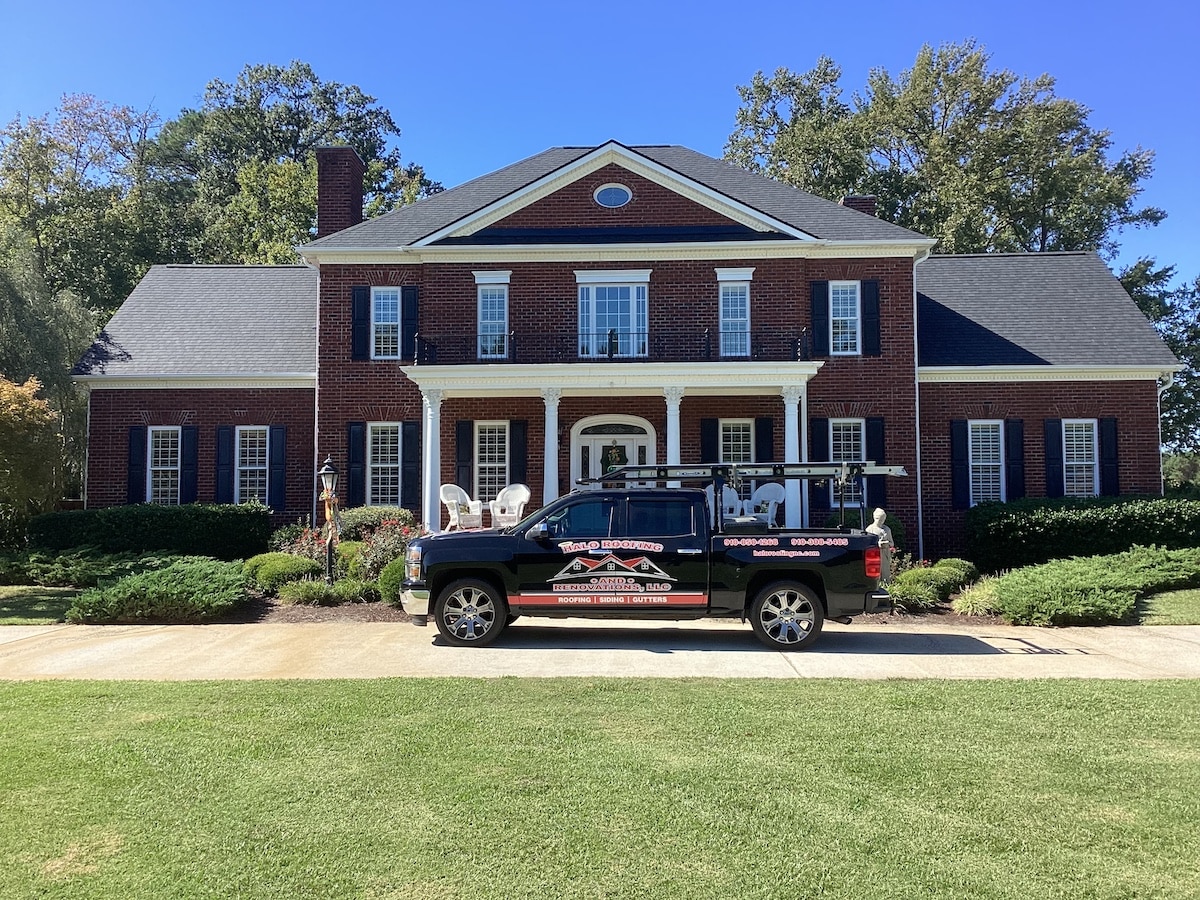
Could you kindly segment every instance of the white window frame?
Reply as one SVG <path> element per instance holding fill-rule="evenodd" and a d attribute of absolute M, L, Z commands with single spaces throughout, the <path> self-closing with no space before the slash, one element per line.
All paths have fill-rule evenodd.
<path fill-rule="evenodd" d="M 510 483 L 509 476 L 511 469 L 511 435 L 510 422 L 506 420 L 479 420 L 474 423 L 473 466 L 473 483 L 474 487 L 473 498 L 487 502 L 495 498 L 499 491 Z M 504 457 L 502 479 L 496 481 L 494 473 L 490 473 L 488 477 L 496 487 L 494 491 L 485 489 L 484 480 L 484 465 L 481 461 L 480 445 L 481 433 L 486 429 L 503 429 L 504 445 Z M 494 462 L 486 465 L 498 467 Z"/>
<path fill-rule="evenodd" d="M 370 506 L 399 506 L 402 493 L 403 430 L 400 422 L 367 422 L 365 489 L 365 505 Z M 376 462 L 374 453 L 376 436 L 386 430 L 395 432 L 395 463 Z M 391 497 L 381 498 L 375 488 L 375 477 L 377 473 L 385 475 L 394 470 L 396 482 L 395 502 L 391 502 Z"/>
<path fill-rule="evenodd" d="M 400 359 L 402 321 L 402 296 L 400 287 L 378 286 L 372 286 L 371 291 L 371 359 L 382 359 L 389 360 Z M 377 314 L 377 307 L 380 296 L 386 293 L 395 295 L 395 323 L 379 322 Z M 391 327 L 394 323 L 396 352 L 393 354 L 379 353 L 380 328 L 385 327 Z"/>
<path fill-rule="evenodd" d="M 866 448 L 866 418 L 846 417 L 844 418 L 830 418 L 829 423 L 828 439 L 829 443 L 830 461 L 836 463 L 846 461 L 851 462 L 865 460 Z M 858 431 L 858 441 L 863 451 L 852 458 L 842 458 L 835 450 L 834 432 L 837 427 L 844 427 L 855 425 Z M 865 478 L 861 487 L 861 496 L 858 485 L 853 485 L 845 498 L 845 506 L 857 506 L 861 503 L 867 503 Z M 831 482 L 829 488 L 830 507 L 835 509 L 839 507 L 839 499 L 836 492 L 836 486 Z"/>
<path fill-rule="evenodd" d="M 720 356 L 750 357 L 751 294 L 750 285 L 755 267 L 747 268 L 715 268 L 718 284 L 718 296 L 720 339 Z M 733 290 L 744 290 L 745 313 L 744 318 L 726 319 L 726 289 Z M 734 338 L 735 332 L 730 332 L 727 326 L 731 323 L 744 324 L 744 336 L 738 335 L 740 340 Z"/>
<path fill-rule="evenodd" d="M 749 418 L 718 419 L 719 459 L 720 463 L 743 464 L 753 464 L 755 460 L 755 443 L 754 420 Z M 728 429 L 732 430 L 733 428 L 744 429 L 748 437 L 747 447 L 748 451 L 747 458 L 741 459 L 732 459 L 726 451 L 727 447 L 726 434 Z M 744 501 L 750 499 L 758 483 L 747 480 L 742 482 L 739 492 L 739 497 Z"/>
<path fill-rule="evenodd" d="M 1100 492 L 1100 472 L 1098 420 L 1090 417 L 1090 419 L 1063 419 L 1061 423 L 1062 456 L 1063 464 L 1063 484 L 1064 496 L 1073 497 L 1087 497 L 1098 496 Z M 1090 431 L 1090 462 L 1085 460 L 1080 461 L 1069 458 L 1068 451 L 1072 449 L 1067 437 L 1068 429 L 1074 429 L 1085 425 Z M 1072 489 L 1072 469 L 1083 470 L 1090 469 L 1091 490 L 1087 493 Z"/>
<path fill-rule="evenodd" d="M 829 347 L 831 356 L 859 356 L 862 352 L 862 294 L 861 281 L 829 281 Z M 853 287 L 855 294 L 855 308 L 853 318 L 853 348 L 838 349 L 837 323 L 851 320 L 850 316 L 835 316 L 834 293 L 839 289 L 843 289 Z"/>
<path fill-rule="evenodd" d="M 1004 502 L 1007 497 L 1007 491 L 1005 465 L 1005 433 L 1003 420 L 997 419 L 968 420 L 968 461 L 970 505 L 974 506 L 982 502 L 993 500 Z M 977 471 L 982 471 L 985 467 L 998 469 L 999 497 L 978 497 L 975 489 Z M 997 436 L 997 460 L 980 460 L 981 447 L 976 441 L 976 427 L 994 429 Z"/>
<path fill-rule="evenodd" d="M 179 505 L 181 492 L 182 434 L 182 426 L 147 426 L 145 499 L 149 503 L 156 503 L 162 505 Z M 169 433 L 174 434 L 175 446 L 175 455 L 174 464 L 170 466 L 155 466 L 154 447 L 155 435 Z M 175 478 L 174 499 L 165 501 L 154 499 L 154 488 L 155 474 L 160 472 L 174 472 Z"/>
<path fill-rule="evenodd" d="M 618 332 L 618 350 L 615 356 L 622 358 L 644 358 L 648 356 L 649 336 L 649 281 L 652 270 L 576 270 L 578 309 L 578 354 L 580 358 L 591 359 L 607 357 L 608 353 L 608 340 L 601 341 L 597 320 L 595 288 L 630 289 L 629 305 L 630 330 L 625 338 Z"/>
<path fill-rule="evenodd" d="M 235 426 L 234 467 L 234 503 L 239 504 L 256 500 L 264 505 L 269 505 L 270 433 L 269 427 L 264 425 Z M 262 465 L 245 465 L 242 456 L 242 435 L 251 432 L 263 432 L 265 452 Z M 244 497 L 242 490 L 242 471 L 262 471 L 263 490 L 261 499 L 256 497 Z"/>
<path fill-rule="evenodd" d="M 506 359 L 508 355 L 509 308 L 509 284 L 512 271 L 473 271 L 477 288 L 477 359 Z M 484 328 L 485 324 L 484 309 L 485 299 L 489 301 L 501 300 L 503 313 L 499 332 L 490 331 L 485 335 Z M 500 338 L 498 352 L 485 352 L 485 337 L 491 337 L 497 334 Z M 493 325 L 497 324 L 495 320 L 487 320 L 487 324 Z M 497 293 L 503 296 L 484 296 Z"/>

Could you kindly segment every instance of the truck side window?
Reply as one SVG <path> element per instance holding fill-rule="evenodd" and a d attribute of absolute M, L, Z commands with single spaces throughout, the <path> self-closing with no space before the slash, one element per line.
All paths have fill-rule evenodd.
<path fill-rule="evenodd" d="M 696 532 L 694 518 L 695 504 L 686 499 L 662 498 L 634 498 L 629 499 L 627 536 L 635 538 L 646 537 L 692 537 Z"/>
<path fill-rule="evenodd" d="M 613 536 L 616 502 L 607 498 L 588 498 L 569 505 L 550 516 L 547 520 L 551 536 L 557 539 L 574 540 L 600 538 Z"/>

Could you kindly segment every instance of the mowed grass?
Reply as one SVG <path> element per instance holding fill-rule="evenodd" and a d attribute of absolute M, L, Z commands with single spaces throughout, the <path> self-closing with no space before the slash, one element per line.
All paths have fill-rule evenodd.
<path fill-rule="evenodd" d="M 1140 623 L 1144 625 L 1200 625 L 1200 589 L 1187 589 L 1158 594 L 1148 598 L 1140 611 Z"/>
<path fill-rule="evenodd" d="M 501 898 L 540 897 L 689 898 L 1186 898 L 1200 892 L 1200 681 L 916 682 L 437 679 L 318 682 L 134 683 L 58 682 L 0 684 L 0 895 L 6 897 Z"/>
<path fill-rule="evenodd" d="M 30 586 L 0 586 L 0 625 L 31 625 L 52 624 L 65 621 L 65 614 L 80 591 L 73 588 Z"/>

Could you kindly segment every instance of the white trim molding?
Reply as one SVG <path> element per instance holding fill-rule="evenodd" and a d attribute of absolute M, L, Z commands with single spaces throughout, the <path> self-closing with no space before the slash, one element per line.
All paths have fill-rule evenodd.
<path fill-rule="evenodd" d="M 756 267 L 734 268 L 715 267 L 715 271 L 718 282 L 751 282 Z"/>
<path fill-rule="evenodd" d="M 315 388 L 317 381 L 316 373 L 292 373 L 273 375 L 190 374 L 170 375 L 83 375 L 73 376 L 73 380 L 90 390 L 151 390 L 174 389 L 268 389 Z"/>
<path fill-rule="evenodd" d="M 499 270 L 495 271 L 472 271 L 477 285 L 509 284 L 511 277 L 511 270 Z"/>
<path fill-rule="evenodd" d="M 1167 372 L 1178 371 L 1180 367 L 1108 366 L 1075 366 L 1045 365 L 1041 366 L 978 366 L 948 367 L 917 367 L 917 381 L 923 384 L 954 383 L 1052 382 L 1061 381 L 1156 381 Z"/>
<path fill-rule="evenodd" d="M 575 270 L 577 284 L 624 284 L 649 283 L 652 269 L 617 269 L 615 270 Z"/>

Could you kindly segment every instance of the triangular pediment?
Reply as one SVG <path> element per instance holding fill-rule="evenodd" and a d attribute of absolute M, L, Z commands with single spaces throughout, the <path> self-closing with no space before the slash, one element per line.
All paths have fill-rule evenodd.
<path fill-rule="evenodd" d="M 694 180 L 622 144 L 611 141 L 415 242 L 415 246 L 531 243 L 653 243 L 686 241 L 815 240 L 811 235 Z M 595 201 L 596 191 L 610 183 L 628 187 L 634 197 L 626 207 L 606 208 Z"/>

